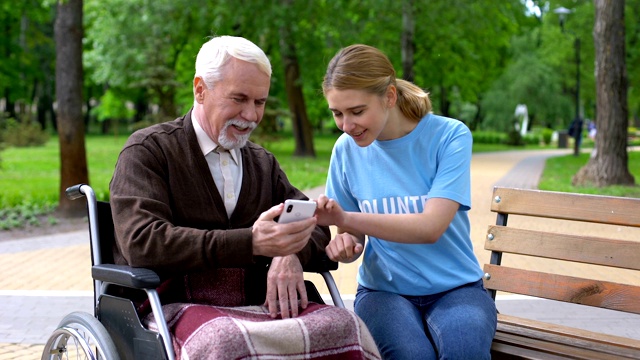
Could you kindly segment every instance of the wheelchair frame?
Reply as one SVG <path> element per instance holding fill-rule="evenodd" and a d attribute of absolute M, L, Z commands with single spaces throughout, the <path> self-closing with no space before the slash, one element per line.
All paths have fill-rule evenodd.
<path fill-rule="evenodd" d="M 144 268 L 137 268 L 105 262 L 103 256 L 104 244 L 100 242 L 101 230 L 99 226 L 99 203 L 92 188 L 85 184 L 78 184 L 66 189 L 66 196 L 73 200 L 86 196 L 89 224 L 90 242 L 92 262 L 92 276 L 94 283 L 94 315 L 83 312 L 73 312 L 65 316 L 48 339 L 41 360 L 66 359 L 71 354 L 81 352 L 88 359 L 105 359 L 109 360 L 128 359 L 175 359 L 169 328 L 164 317 L 159 296 L 156 289 L 161 283 L 160 277 L 152 270 Z M 145 292 L 158 327 L 158 332 L 146 329 L 141 322 L 131 299 L 114 296 L 107 292 L 110 285 L 143 291 Z M 304 272 L 315 272 L 321 274 L 328 288 L 334 305 L 340 307 L 345 307 L 330 270 L 336 270 L 339 265 L 326 259 L 310 268 L 305 268 Z M 108 202 L 100 206 L 108 207 Z M 70 345 L 76 349 L 69 349 Z"/>

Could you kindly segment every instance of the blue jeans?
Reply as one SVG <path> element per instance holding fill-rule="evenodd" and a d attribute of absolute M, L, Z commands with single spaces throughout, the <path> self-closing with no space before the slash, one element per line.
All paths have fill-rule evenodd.
<path fill-rule="evenodd" d="M 497 314 L 495 304 L 485 289 L 481 280 L 442 293 L 424 296 L 405 296 L 387 292 L 371 290 L 362 286 L 358 286 L 354 307 L 356 314 L 360 316 L 370 331 L 384 359 L 400 360 L 405 359 L 490 359 L 490 348 L 496 330 Z"/>

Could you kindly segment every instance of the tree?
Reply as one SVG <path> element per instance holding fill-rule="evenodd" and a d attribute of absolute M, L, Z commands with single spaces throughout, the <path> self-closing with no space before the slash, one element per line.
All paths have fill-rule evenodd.
<path fill-rule="evenodd" d="M 85 127 L 82 110 L 83 96 L 82 97 L 83 79 L 82 56 L 83 22 L 83 0 L 57 0 L 57 14 L 54 27 L 56 50 L 56 96 L 58 107 L 58 128 L 61 166 L 60 193 L 58 211 L 62 216 L 71 217 L 84 215 L 86 210 L 83 202 L 69 200 L 65 194 L 66 188 L 78 183 L 88 183 L 88 174 L 85 145 L 84 131 Z"/>
<path fill-rule="evenodd" d="M 640 64 L 640 0 L 626 1 L 625 20 L 626 18 L 625 31 L 627 42 L 626 50 L 627 60 L 627 64 Z M 640 129 L 640 86 L 638 86 L 640 81 L 640 66 L 634 66 L 630 65 L 628 68 L 629 90 L 629 108 L 630 116 L 633 121 L 630 125 Z"/>
<path fill-rule="evenodd" d="M 415 46 L 414 36 L 415 32 L 415 20 L 414 16 L 415 12 L 414 4 L 414 0 L 404 0 L 402 10 L 402 25 L 401 48 L 402 59 L 403 79 L 413 83 L 414 77 L 414 69 L 413 71 Z"/>
<path fill-rule="evenodd" d="M 432 94 L 434 111 L 443 115 L 455 117 L 452 106 L 455 101 L 459 101 L 478 104 L 482 96 L 505 68 L 509 59 L 509 51 L 512 37 L 525 30 L 524 26 L 528 23 L 535 24 L 535 19 L 525 17 L 526 7 L 521 0 L 500 1 L 478 0 L 473 2 L 461 0 L 415 0 L 415 7 L 419 12 L 416 16 L 415 43 L 415 76 L 416 84 L 425 87 Z"/>
<path fill-rule="evenodd" d="M 291 23 L 285 19 L 291 8 L 291 0 L 283 0 L 282 5 L 285 21 L 281 22 L 280 29 L 280 47 L 282 62 L 284 67 L 285 85 L 289 107 L 291 114 L 293 131 L 295 139 L 295 145 L 294 156 L 303 157 L 315 157 L 315 152 L 313 144 L 313 135 L 311 125 L 308 118 L 302 88 L 302 83 L 300 77 L 300 69 L 295 45 L 292 35 Z"/>
<path fill-rule="evenodd" d="M 41 1 L 33 0 L 28 0 L 17 2 L 9 0 L 0 0 L 0 19 L 3 35 L 0 39 L 0 97 L 4 99 L 7 116 L 22 121 L 33 121 L 30 105 L 37 104 L 38 119 L 44 127 L 47 118 L 52 118 L 52 110 L 54 62 L 53 62 L 55 47 L 53 40 L 53 9 Z"/>
<path fill-rule="evenodd" d="M 175 98 L 179 95 L 189 95 L 184 99 L 186 104 L 193 103 L 191 84 L 193 77 L 193 63 L 199 47 L 211 31 L 221 31 L 217 28 L 212 29 L 226 8 L 221 1 L 215 7 L 202 0 L 87 0 L 85 9 L 87 20 L 87 41 L 89 45 L 85 53 L 86 65 L 95 84 L 105 84 L 123 94 L 128 93 L 147 97 L 158 105 L 159 121 L 174 119 L 180 112 Z M 189 68 L 185 78 L 179 79 L 179 67 Z"/>
<path fill-rule="evenodd" d="M 624 0 L 595 0 L 595 11 L 594 40 L 596 52 L 596 102 L 597 106 L 596 119 L 597 132 L 595 145 L 596 153 L 584 167 L 580 169 L 573 179 L 573 185 L 581 185 L 589 183 L 599 187 L 617 184 L 622 185 L 634 185 L 634 179 L 628 169 L 627 137 L 628 119 L 628 105 L 627 99 L 628 83 L 625 59 L 625 49 Z"/>

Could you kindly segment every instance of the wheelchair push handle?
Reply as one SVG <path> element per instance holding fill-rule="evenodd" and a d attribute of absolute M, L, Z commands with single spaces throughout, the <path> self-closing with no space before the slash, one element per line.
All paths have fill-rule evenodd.
<path fill-rule="evenodd" d="M 81 188 L 87 184 L 78 184 L 69 187 L 65 190 L 66 196 L 71 200 L 75 200 L 84 196 L 85 196 L 85 191 Z"/>

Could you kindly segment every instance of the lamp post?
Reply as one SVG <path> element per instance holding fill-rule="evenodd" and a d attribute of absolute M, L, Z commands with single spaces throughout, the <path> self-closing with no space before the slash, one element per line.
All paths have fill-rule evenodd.
<path fill-rule="evenodd" d="M 574 138 L 574 156 L 578 156 L 580 151 L 580 147 L 583 121 L 580 116 L 580 38 L 576 35 L 566 30 L 566 32 L 574 36 L 575 59 L 576 65 L 576 77 L 575 100 L 575 117 L 571 123 L 570 130 Z M 567 15 L 573 11 L 563 7 L 559 7 L 553 11 L 559 16 L 560 26 L 563 33 L 565 33 L 565 28 L 564 25 Z"/>

